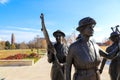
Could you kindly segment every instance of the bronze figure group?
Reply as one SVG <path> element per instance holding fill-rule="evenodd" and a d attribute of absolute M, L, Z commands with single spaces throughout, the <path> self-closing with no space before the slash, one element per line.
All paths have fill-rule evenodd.
<path fill-rule="evenodd" d="M 111 79 L 112 80 L 120 80 L 120 71 L 119 67 L 120 63 L 119 61 L 120 57 L 119 52 L 120 47 L 119 38 L 119 34 L 116 32 L 111 33 L 110 39 L 114 42 L 113 43 L 112 45 L 108 47 L 106 51 L 102 50 L 96 43 L 90 40 L 94 33 L 94 28 L 96 24 L 96 22 L 93 18 L 89 17 L 85 17 L 79 21 L 78 27 L 75 29 L 80 33 L 75 42 L 74 42 L 68 47 L 66 43 L 65 45 L 64 38 L 65 40 L 65 35 L 62 31 L 58 30 L 53 33 L 54 38 L 55 36 L 56 42 L 53 46 L 55 50 L 51 50 L 51 46 L 50 48 L 48 43 L 47 47 L 48 45 L 48 53 L 47 51 L 48 61 L 50 63 L 52 63 L 51 74 L 51 80 L 71 80 L 71 76 L 72 64 L 74 67 L 75 71 L 73 75 L 73 80 L 101 80 L 100 78 L 100 74 L 102 73 L 106 60 L 109 59 L 111 60 L 111 62 L 109 70 L 110 75 Z M 103 60 L 100 69 L 99 68 L 101 61 L 101 57 L 103 57 Z"/>
<path fill-rule="evenodd" d="M 119 47 L 117 46 L 109 52 L 109 54 L 101 49 L 99 46 L 92 41 L 90 39 L 91 36 L 93 36 L 94 30 L 95 24 L 96 26 L 96 22 L 93 18 L 89 17 L 86 17 L 84 18 L 79 21 L 79 26 L 75 29 L 80 32 L 80 38 L 75 42 L 70 45 L 68 53 L 66 60 L 66 80 L 71 80 L 71 66 L 73 65 L 75 69 L 75 74 L 74 72 L 73 80 L 100 80 L 100 75 L 98 67 L 100 64 L 101 60 L 100 56 L 110 59 L 112 59 L 117 56 L 118 50 L 119 52 Z"/>

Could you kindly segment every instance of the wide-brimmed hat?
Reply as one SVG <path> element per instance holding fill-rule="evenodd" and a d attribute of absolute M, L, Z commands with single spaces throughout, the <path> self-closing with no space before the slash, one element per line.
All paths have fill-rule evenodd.
<path fill-rule="evenodd" d="M 65 35 L 62 31 L 58 30 L 54 32 L 53 35 L 55 37 L 60 34 L 61 34 L 61 36 L 65 37 Z"/>
<path fill-rule="evenodd" d="M 93 18 L 89 17 L 84 17 L 86 18 L 81 19 L 78 24 L 78 27 L 76 29 L 78 32 L 80 28 L 87 25 L 94 24 L 95 26 L 96 22 Z"/>
<path fill-rule="evenodd" d="M 111 33 L 109 38 L 111 39 L 112 37 L 119 36 L 119 33 L 117 32 L 113 32 Z"/>

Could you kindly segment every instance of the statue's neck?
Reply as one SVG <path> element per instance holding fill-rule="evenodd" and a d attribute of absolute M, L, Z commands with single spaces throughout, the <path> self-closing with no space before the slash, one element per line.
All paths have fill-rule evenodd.
<path fill-rule="evenodd" d="M 90 38 L 90 36 L 81 35 L 82 39 L 86 42 L 88 42 Z"/>

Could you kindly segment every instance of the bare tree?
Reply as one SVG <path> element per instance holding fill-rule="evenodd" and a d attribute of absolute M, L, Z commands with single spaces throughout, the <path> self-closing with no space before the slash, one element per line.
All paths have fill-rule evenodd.
<path fill-rule="evenodd" d="M 28 49 L 28 47 L 26 43 L 24 42 L 20 43 L 20 44 L 19 48 L 22 49 Z"/>
<path fill-rule="evenodd" d="M 1 41 L 0 44 L 0 49 L 5 49 L 5 41 Z"/>

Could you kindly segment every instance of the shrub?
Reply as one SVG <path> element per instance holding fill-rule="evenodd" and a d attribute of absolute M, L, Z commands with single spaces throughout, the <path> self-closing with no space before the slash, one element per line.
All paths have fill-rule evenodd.
<path fill-rule="evenodd" d="M 28 55 L 29 54 L 22 54 L 21 53 L 11 56 L 9 56 L 5 58 L 2 58 L 2 60 L 9 60 L 20 59 L 33 58 L 40 58 L 40 54 L 32 53 Z"/>
<path fill-rule="evenodd" d="M 28 54 L 28 58 L 40 58 L 40 54 L 32 53 L 29 55 Z"/>

